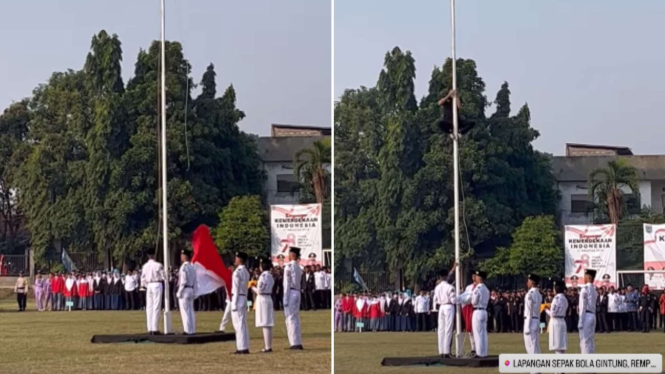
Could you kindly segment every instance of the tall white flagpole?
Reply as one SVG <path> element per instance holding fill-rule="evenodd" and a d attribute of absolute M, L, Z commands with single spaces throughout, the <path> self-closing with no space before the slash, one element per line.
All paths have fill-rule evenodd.
<path fill-rule="evenodd" d="M 165 58 L 165 0 L 161 0 L 161 156 L 162 200 L 162 226 L 164 261 L 164 266 L 166 277 L 164 284 L 164 334 L 171 333 L 170 289 L 169 284 L 169 261 L 168 238 L 168 213 L 167 190 L 167 173 L 166 122 L 166 104 L 165 69 L 166 71 Z"/>
<path fill-rule="evenodd" d="M 455 92 L 452 97 L 453 131 L 453 152 L 454 174 L 454 231 L 455 253 L 455 261 L 457 265 L 455 269 L 455 282 L 456 296 L 458 298 L 461 284 L 460 248 L 459 201 L 459 161 L 458 138 L 458 114 L 457 101 L 456 54 L 455 11 L 455 0 L 450 0 L 451 10 L 451 26 L 452 48 L 452 88 Z M 459 304 L 456 304 L 456 331 L 455 348 L 457 357 L 461 356 L 462 335 L 461 330 L 461 309 Z"/>

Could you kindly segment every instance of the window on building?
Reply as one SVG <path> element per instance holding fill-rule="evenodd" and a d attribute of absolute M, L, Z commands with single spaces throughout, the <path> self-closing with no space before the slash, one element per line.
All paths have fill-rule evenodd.
<path fill-rule="evenodd" d="M 293 193 L 299 191 L 300 185 L 296 180 L 294 174 L 277 174 L 277 193 Z"/>
<path fill-rule="evenodd" d="M 572 194 L 571 197 L 571 213 L 587 213 L 593 210 L 593 204 L 588 195 L 586 194 Z"/>

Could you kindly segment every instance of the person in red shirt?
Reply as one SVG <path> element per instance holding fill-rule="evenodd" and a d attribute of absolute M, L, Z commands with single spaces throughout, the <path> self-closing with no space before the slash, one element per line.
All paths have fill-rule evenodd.
<path fill-rule="evenodd" d="M 342 294 L 342 319 L 343 317 L 342 327 L 344 332 L 348 332 L 353 331 L 353 326 L 352 328 L 353 320 L 353 297 L 350 295 Z"/>
<path fill-rule="evenodd" d="M 52 309 L 57 311 L 64 310 L 64 282 L 63 273 L 61 272 L 55 276 L 54 281 L 52 287 L 52 294 L 53 292 L 52 301 Z"/>
<path fill-rule="evenodd" d="M 78 283 L 77 294 L 79 301 L 79 309 L 83 310 L 87 310 L 87 301 L 89 296 L 89 287 L 88 280 L 83 275 L 79 275 L 77 283 Z"/>
<path fill-rule="evenodd" d="M 378 323 L 380 319 L 380 306 L 379 299 L 375 297 L 370 300 L 369 303 L 368 313 L 370 320 L 370 327 L 373 332 L 377 332 L 379 328 Z"/>
<path fill-rule="evenodd" d="M 665 332 L 665 291 L 663 291 L 660 296 L 659 301 L 660 321 L 660 327 L 662 327 L 664 332 Z"/>

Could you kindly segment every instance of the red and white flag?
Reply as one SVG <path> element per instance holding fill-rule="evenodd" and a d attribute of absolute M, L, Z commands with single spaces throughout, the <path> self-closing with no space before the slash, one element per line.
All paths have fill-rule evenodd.
<path fill-rule="evenodd" d="M 195 267 L 197 280 L 196 297 L 211 293 L 224 285 L 227 290 L 227 298 L 229 298 L 232 275 L 230 271 L 225 265 L 214 244 L 208 227 L 204 225 L 200 225 L 194 232 L 192 236 L 192 242 L 193 252 L 192 263 Z"/>

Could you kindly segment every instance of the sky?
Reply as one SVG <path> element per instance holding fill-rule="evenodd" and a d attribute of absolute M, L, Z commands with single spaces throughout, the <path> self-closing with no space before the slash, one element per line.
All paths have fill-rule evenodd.
<path fill-rule="evenodd" d="M 475 59 L 480 75 L 486 83 L 486 97 L 493 102 L 503 81 L 509 81 L 513 114 L 526 102 L 532 113 L 532 126 L 542 134 L 533 144 L 539 150 L 558 155 L 565 154 L 565 143 L 583 143 L 628 146 L 637 154 L 665 154 L 665 130 L 660 111 L 665 105 L 665 50 L 662 46 L 665 32 L 665 1 L 571 0 L 549 1 L 517 0 L 506 1 L 486 0 L 457 0 L 457 57 Z M 395 0 L 335 0 L 334 93 L 336 101 L 346 89 L 376 85 L 385 54 L 395 46 L 413 53 L 417 68 L 416 90 L 418 99 L 426 93 L 432 69 L 451 56 L 450 9 L 449 0 L 419 0 L 410 2 Z M 492 113 L 495 108 L 488 108 L 486 113 Z"/>
<path fill-rule="evenodd" d="M 185 56 L 192 65 L 191 77 L 198 83 L 208 64 L 213 62 L 217 75 L 217 91 L 220 96 L 229 84 L 233 84 L 237 95 L 237 105 L 247 116 L 239 125 L 243 131 L 269 136 L 271 123 L 330 127 L 331 114 L 331 5 L 329 1 L 311 0 L 263 0 L 241 1 L 197 0 L 166 0 L 166 39 L 181 41 Z M 20 0 L 22 1 L 0 1 L 0 112 L 14 101 L 30 96 L 33 89 L 47 80 L 53 72 L 82 68 L 89 49 L 92 36 L 103 29 L 120 37 L 123 51 L 123 77 L 126 83 L 133 73 L 137 55 L 140 49 L 148 49 L 152 40 L 160 39 L 160 9 L 158 0 L 125 0 L 103 1 L 77 0 Z"/>

